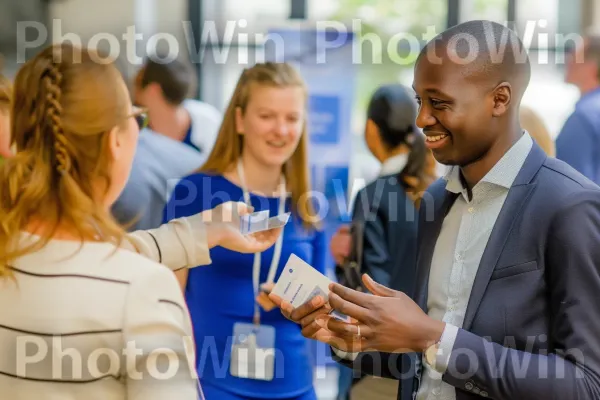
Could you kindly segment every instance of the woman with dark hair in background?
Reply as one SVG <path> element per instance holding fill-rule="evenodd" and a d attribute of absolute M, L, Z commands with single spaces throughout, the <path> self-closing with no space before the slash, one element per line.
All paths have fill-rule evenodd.
<path fill-rule="evenodd" d="M 412 296 L 416 268 L 417 214 L 422 194 L 435 179 L 435 163 L 424 142 L 424 138 L 415 125 L 416 107 L 413 96 L 407 88 L 397 83 L 380 87 L 373 95 L 368 107 L 365 139 L 370 152 L 383 164 L 379 177 L 360 191 L 355 200 L 352 225 L 363 234 L 353 240 L 348 226 L 341 227 L 331 240 L 330 247 L 337 264 L 341 266 L 347 264 L 351 249 L 362 246 L 362 253 L 356 261 L 361 273 L 367 273 L 377 282 Z M 370 377 L 361 380 L 352 391 L 352 399 L 396 399 L 397 382 L 392 382 L 388 385 L 385 379 L 374 380 Z M 347 399 L 349 395 L 345 385 L 341 384 L 338 399 Z M 340 373 L 347 378 L 351 370 Z M 360 240 L 362 245 L 353 241 Z"/>

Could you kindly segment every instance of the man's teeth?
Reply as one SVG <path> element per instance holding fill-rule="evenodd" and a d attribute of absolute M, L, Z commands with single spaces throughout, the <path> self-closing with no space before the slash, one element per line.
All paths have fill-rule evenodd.
<path fill-rule="evenodd" d="M 430 136 L 426 136 L 426 141 L 431 142 L 435 142 L 440 140 L 448 136 L 449 135 L 443 134 L 445 135 Z"/>

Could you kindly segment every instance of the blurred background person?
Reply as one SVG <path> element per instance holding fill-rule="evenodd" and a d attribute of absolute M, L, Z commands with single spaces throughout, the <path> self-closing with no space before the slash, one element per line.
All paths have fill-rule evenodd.
<path fill-rule="evenodd" d="M 211 151 L 217 136 L 222 119 L 221 114 L 213 105 L 190 98 L 196 90 L 196 78 L 194 70 L 191 65 L 179 59 L 171 59 L 166 55 L 159 54 L 147 59 L 144 65 L 137 74 L 134 87 L 136 104 L 147 109 L 149 120 L 149 127 L 152 131 L 183 143 L 200 152 L 208 155 Z"/>
<path fill-rule="evenodd" d="M 138 73 L 134 83 L 135 103 L 147 109 L 149 120 L 149 126 L 141 132 L 137 151 L 129 180 L 122 194 L 113 207 L 113 213 L 121 223 L 128 225 L 130 230 L 149 229 L 158 227 L 162 220 L 162 213 L 172 188 L 179 179 L 189 174 L 203 164 L 212 148 L 221 120 L 221 114 L 216 108 L 208 104 L 188 97 L 195 91 L 195 76 L 191 65 L 177 59 L 169 60 L 167 56 L 160 55 L 148 59 Z M 167 60 L 158 62 L 153 59 Z"/>
<path fill-rule="evenodd" d="M 12 84 L 8 79 L 0 74 L 0 163 L 4 158 L 12 156 L 12 153 L 10 147 L 10 109 L 12 98 Z"/>
<path fill-rule="evenodd" d="M 362 241 L 362 259 L 358 261 L 361 273 L 367 273 L 377 282 L 412 296 L 415 282 L 418 209 L 422 194 L 436 178 L 435 161 L 430 151 L 426 148 L 423 136 L 415 124 L 417 113 L 413 92 L 399 84 L 390 84 L 379 87 L 372 96 L 368 106 L 365 138 L 368 148 L 381 165 L 379 177 L 360 191 L 357 195 L 353 209 L 352 225 L 361 225 L 363 236 L 356 239 Z M 386 399 L 395 400 L 397 395 L 397 381 L 370 377 L 363 378 L 353 389 L 349 398 L 352 371 L 342 366 L 338 399 Z M 347 227 L 342 227 L 331 240 L 330 247 L 337 264 L 344 266 L 351 250 L 358 243 L 353 243 Z"/>
<path fill-rule="evenodd" d="M 579 89 L 581 96 L 575 107 L 575 111 L 569 116 L 556 140 L 556 158 L 566 162 L 588 178 L 598 184 L 600 183 L 600 36 L 587 36 L 584 41 L 582 46 L 577 46 L 569 56 L 566 67 L 566 82 L 574 85 Z"/>
<path fill-rule="evenodd" d="M 537 142 L 547 155 L 555 158 L 556 152 L 555 144 L 543 120 L 532 108 L 521 105 L 520 110 L 520 121 L 522 128 L 530 134 L 533 140 Z"/>
<path fill-rule="evenodd" d="M 276 281 L 292 252 L 324 274 L 326 254 L 326 239 L 317 222 L 313 205 L 306 197 L 310 190 L 306 133 L 307 93 L 303 80 L 289 64 L 266 63 L 253 66 L 242 73 L 229 104 L 213 151 L 199 173 L 188 176 L 177 185 L 165 210 L 165 220 L 197 213 L 230 199 L 244 201 L 254 207 L 256 211 L 269 210 L 271 216 L 291 211 L 292 217 L 273 249 L 254 255 L 245 255 L 217 248 L 211 255 L 213 268 L 185 270 L 178 272 L 190 311 L 198 348 L 198 371 L 207 399 L 233 400 L 246 399 L 291 399 L 314 400 L 313 373 L 309 343 L 302 337 L 299 326 L 286 319 L 277 311 L 259 307 L 256 301 L 260 284 Z M 232 345 L 231 340 L 234 330 L 252 326 L 253 322 L 260 325 L 259 335 L 274 329 L 274 345 L 276 353 L 273 368 L 275 375 L 271 381 L 248 378 L 236 373 L 231 364 Z M 205 338 L 214 339 L 214 344 L 204 342 Z"/>
<path fill-rule="evenodd" d="M 184 347 L 185 338 L 193 334 L 182 294 L 173 273 L 168 269 L 137 254 L 118 247 L 126 234 L 110 214 L 110 207 L 127 181 L 139 134 L 141 111 L 133 107 L 127 88 L 120 74 L 113 64 L 96 62 L 99 54 L 65 44 L 47 48 L 23 66 L 16 77 L 11 118 L 11 140 L 16 146 L 15 156 L 5 159 L 0 171 L 0 213 L 3 219 L 0 234 L 0 278 L 4 281 L 0 301 L 11 306 L 0 308 L 0 353 L 9 354 L 18 348 L 19 332 L 24 332 L 50 346 L 75 349 L 81 357 L 83 369 L 56 369 L 53 357 L 44 357 L 24 373 L 6 357 L 0 363 L 0 391 L 5 398 L 142 399 L 197 399 L 197 382 L 187 367 L 187 358 L 194 355 Z M 136 342 L 136 376 L 129 367 L 120 370 L 118 379 L 109 372 L 99 377 L 97 371 L 107 371 L 92 362 L 94 349 L 108 349 L 117 354 L 124 354 L 123 343 Z M 149 370 L 141 370 L 153 351 L 168 348 L 179 363 L 178 372 L 169 380 L 152 379 Z"/>

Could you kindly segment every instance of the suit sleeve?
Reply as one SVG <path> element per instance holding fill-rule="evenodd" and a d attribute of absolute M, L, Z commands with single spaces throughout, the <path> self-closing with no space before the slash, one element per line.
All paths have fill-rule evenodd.
<path fill-rule="evenodd" d="M 406 354 L 377 352 L 351 353 L 347 353 L 332 349 L 332 358 L 337 362 L 362 374 L 400 380 L 414 377 L 417 370 L 420 369 L 420 363 L 416 353 L 410 353 Z M 423 222 L 430 214 L 432 210 L 429 206 L 433 206 L 436 202 L 423 202 L 424 206 L 420 207 L 418 211 L 419 227 L 422 226 Z M 369 211 L 364 202 L 361 202 L 361 193 L 357 197 L 355 205 L 354 218 L 360 213 L 364 216 Z M 422 228 L 419 228 L 418 234 L 421 235 Z M 433 194 L 429 197 L 433 200 Z"/>
<path fill-rule="evenodd" d="M 385 224 L 380 213 L 376 211 L 377 205 L 371 204 L 373 199 L 368 197 L 366 190 L 362 189 L 356 198 L 354 211 L 353 220 L 362 222 L 364 226 L 363 247 L 362 272 L 368 274 L 377 282 L 385 286 L 390 286 L 391 280 L 390 272 L 393 268 L 392 261 L 386 245 L 387 244 Z"/>
<path fill-rule="evenodd" d="M 360 375 L 361 374 L 391 379 L 400 380 L 404 379 L 408 377 L 413 377 L 416 366 L 416 358 L 414 353 L 409 354 L 395 353 L 370 352 L 354 353 L 346 353 L 332 348 L 332 356 L 333 360 L 353 370 Z"/>
<path fill-rule="evenodd" d="M 548 288 L 549 314 L 549 354 L 535 354 L 508 348 L 496 343 L 492 343 L 469 332 L 459 330 L 443 379 L 455 387 L 475 393 L 484 393 L 491 398 L 501 400 L 520 399 L 524 400 L 557 399 L 591 400 L 600 398 L 600 309 L 599 305 L 600 280 L 600 191 L 590 190 L 576 192 L 554 216 L 548 235 L 545 258 L 545 272 Z"/>

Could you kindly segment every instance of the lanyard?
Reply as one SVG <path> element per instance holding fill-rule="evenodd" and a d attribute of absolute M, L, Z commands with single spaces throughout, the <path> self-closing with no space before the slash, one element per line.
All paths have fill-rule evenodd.
<path fill-rule="evenodd" d="M 254 316 L 253 320 L 255 325 L 260 325 L 260 311 L 259 306 L 256 300 L 258 296 L 261 265 L 261 253 L 254 253 L 253 272 L 254 306 Z M 270 268 L 268 274 L 267 283 L 273 283 L 281 255 L 281 251 L 283 238 L 283 231 L 276 242 Z M 286 182 L 284 175 L 282 173 L 280 184 L 280 195 L 278 215 L 285 213 L 285 205 L 287 197 Z M 247 205 L 251 205 L 249 192 L 246 185 L 244 172 L 241 160 L 239 160 L 237 166 L 238 173 L 243 191 L 244 199 Z"/>

